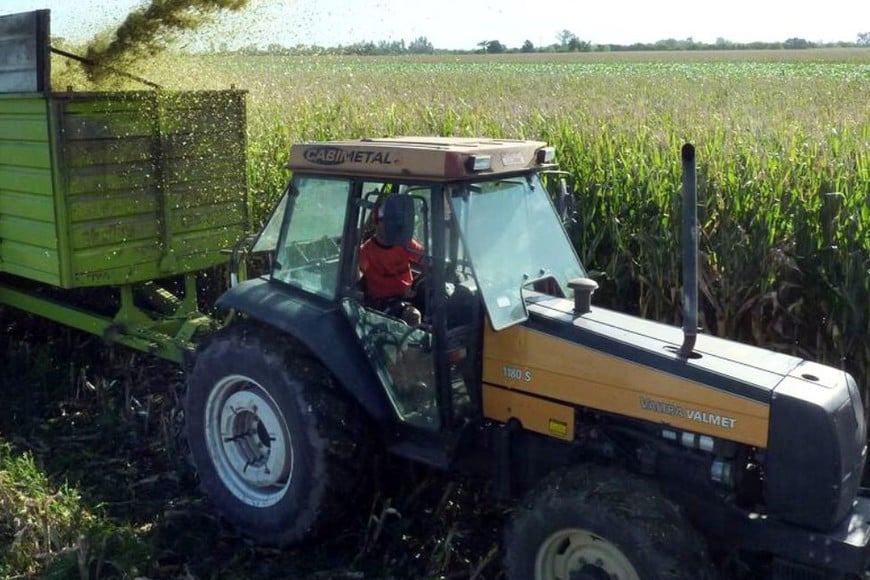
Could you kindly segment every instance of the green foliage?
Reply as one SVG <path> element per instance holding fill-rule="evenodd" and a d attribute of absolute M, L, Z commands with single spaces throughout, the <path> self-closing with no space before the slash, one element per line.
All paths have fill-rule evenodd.
<path fill-rule="evenodd" d="M 32 454 L 15 450 L 9 443 L 0 440 L 0 577 L 87 578 L 119 577 L 146 568 L 152 555 L 153 548 L 140 532 L 128 526 L 118 525 L 88 509 L 76 489 L 66 484 L 53 484 L 45 473 L 36 463 Z"/>
<path fill-rule="evenodd" d="M 556 146 L 560 166 L 569 172 L 579 208 L 575 242 L 584 264 L 601 275 L 597 302 L 673 323 L 680 317 L 679 191 L 680 187 L 679 147 L 685 140 L 697 144 L 702 212 L 702 322 L 708 332 L 819 359 L 855 372 L 865 383 L 870 356 L 870 274 L 870 125 L 866 95 L 870 93 L 870 52 L 855 49 L 717 53 L 575 54 L 392 58 L 364 57 L 193 57 L 157 62 L 148 75 L 166 86 L 181 88 L 224 88 L 232 83 L 250 90 L 249 157 L 256 224 L 279 193 L 287 173 L 282 169 L 290 144 L 295 141 L 411 134 L 470 135 L 543 139 Z"/>
<path fill-rule="evenodd" d="M 508 48 L 498 40 L 484 40 L 486 41 L 481 41 L 478 45 L 484 53 L 491 54 L 499 54 L 504 53 Z"/>
<path fill-rule="evenodd" d="M 50 323 L 36 317 L 14 316 L 0 310 L 4 333 L 0 345 L 0 402 L 4 411 L 0 421 L 0 430 L 7 438 L 0 439 L 0 577 L 91 578 L 119 577 L 146 568 L 153 552 L 147 533 L 109 517 L 103 508 L 89 500 L 78 480 L 81 473 L 86 473 L 97 482 L 111 481 L 110 462 L 98 457 L 95 433 L 107 438 L 105 445 L 111 453 L 119 453 L 119 438 L 110 434 L 119 422 L 119 408 L 110 401 L 113 384 L 93 383 L 87 378 L 87 366 L 81 361 L 98 361 L 105 348 L 99 342 L 68 329 L 59 330 Z M 91 417 L 82 412 L 83 393 L 88 393 L 104 414 Z M 47 442 L 50 433 L 57 439 Z"/>
<path fill-rule="evenodd" d="M 408 52 L 415 54 L 432 54 L 434 51 L 434 45 L 424 36 L 420 36 L 413 40 L 408 45 Z"/>
<path fill-rule="evenodd" d="M 147 561 L 150 551 L 131 529 L 117 527 L 97 517 L 86 509 L 77 491 L 67 484 L 54 485 L 38 466 L 30 453 L 17 452 L 8 442 L 0 441 L 0 574 L 4 577 L 93 578 L 117 576 L 118 572 L 136 571 L 136 565 Z"/>
<path fill-rule="evenodd" d="M 8 443 L 0 441 L 0 573 L 5 577 L 19 574 L 32 575 L 39 569 L 39 563 L 36 557 L 51 555 L 75 541 L 77 531 L 87 518 L 80 510 L 76 493 L 68 488 L 53 489 L 44 474 L 36 467 L 32 455 L 16 453 Z"/>

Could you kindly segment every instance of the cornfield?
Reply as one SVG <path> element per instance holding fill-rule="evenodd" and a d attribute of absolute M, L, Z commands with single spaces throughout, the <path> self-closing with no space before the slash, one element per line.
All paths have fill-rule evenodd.
<path fill-rule="evenodd" d="M 867 392 L 870 360 L 870 90 L 870 49 L 757 53 L 548 55 L 389 57 L 168 56 L 152 63 L 146 75 L 170 89 L 242 87 L 250 92 L 248 154 L 256 223 L 261 222 L 287 179 L 283 166 L 292 141 L 413 134 L 466 135 L 543 139 L 553 144 L 575 194 L 577 212 L 571 233 L 581 259 L 600 281 L 597 303 L 662 321 L 676 322 L 680 315 L 679 194 L 680 185 L 679 146 L 688 140 L 697 146 L 700 203 L 702 324 L 705 332 L 823 361 L 854 373 Z"/>

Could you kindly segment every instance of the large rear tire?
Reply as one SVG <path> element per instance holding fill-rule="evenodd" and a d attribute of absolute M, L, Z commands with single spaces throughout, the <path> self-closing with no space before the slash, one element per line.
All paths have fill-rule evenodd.
<path fill-rule="evenodd" d="M 505 544 L 505 570 L 508 580 L 584 580 L 607 579 L 632 580 L 705 580 L 713 577 L 704 541 L 683 517 L 677 505 L 661 494 L 653 483 L 618 469 L 589 465 L 574 468 L 557 476 L 542 487 L 532 491 L 516 511 L 506 531 Z"/>
<path fill-rule="evenodd" d="M 185 407 L 186 432 L 192 458 L 202 488 L 220 514 L 241 531 L 259 543 L 280 546 L 304 541 L 345 516 L 360 488 L 369 443 L 358 410 L 339 391 L 327 370 L 269 329 L 250 323 L 239 323 L 217 333 L 199 354 L 189 378 Z"/>

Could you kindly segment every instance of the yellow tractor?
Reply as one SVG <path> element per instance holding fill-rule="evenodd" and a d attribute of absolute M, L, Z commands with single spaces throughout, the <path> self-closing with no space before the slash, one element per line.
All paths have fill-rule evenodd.
<path fill-rule="evenodd" d="M 777 578 L 857 578 L 866 570 L 870 556 L 870 500 L 860 486 L 866 453 L 864 412 L 856 381 L 840 369 L 697 333 L 697 234 L 694 148 L 684 145 L 684 321 L 683 330 L 592 305 L 595 282 L 589 279 L 562 225 L 561 196 L 548 193 L 545 174 L 555 169 L 554 149 L 539 141 L 410 137 L 299 144 L 291 149 L 292 181 L 250 251 L 271 255 L 269 273 L 237 283 L 217 303 L 233 315 L 231 323 L 199 343 L 189 375 L 186 414 L 189 443 L 203 487 L 223 516 L 257 541 L 278 545 L 300 542 L 339 522 L 349 507 L 373 447 L 442 469 L 486 475 L 503 496 L 519 498 L 504 537 L 504 571 L 510 580 L 714 578 L 712 551 L 747 564 L 755 575 Z M 375 284 L 360 269 L 367 242 L 404 251 L 411 274 L 397 307 L 370 295 Z M 407 309 L 419 312 L 420 320 L 409 323 Z"/>

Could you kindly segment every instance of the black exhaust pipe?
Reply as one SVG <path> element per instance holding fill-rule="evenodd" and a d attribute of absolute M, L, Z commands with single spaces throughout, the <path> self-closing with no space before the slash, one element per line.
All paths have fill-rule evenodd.
<path fill-rule="evenodd" d="M 686 142 L 681 149 L 683 182 L 682 209 L 682 251 L 683 285 L 682 295 L 683 307 L 683 343 L 678 353 L 683 358 L 689 358 L 692 354 L 698 331 L 698 268 L 699 254 L 698 245 L 699 241 L 697 211 L 697 183 L 695 157 L 695 147 L 691 144 Z"/>

